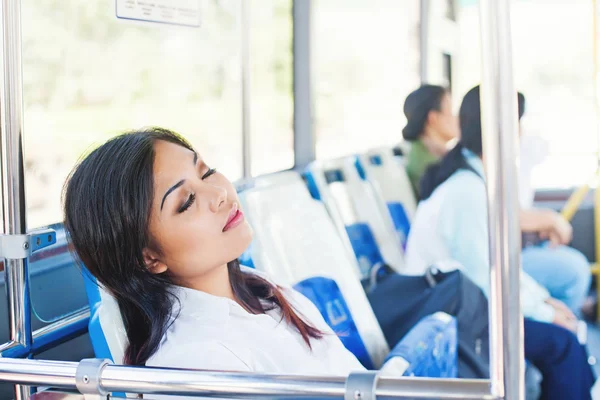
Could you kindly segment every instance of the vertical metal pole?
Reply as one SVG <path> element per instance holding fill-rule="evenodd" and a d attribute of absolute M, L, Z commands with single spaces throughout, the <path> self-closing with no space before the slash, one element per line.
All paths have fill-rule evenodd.
<path fill-rule="evenodd" d="M 482 75 L 481 98 L 483 138 L 484 143 L 483 154 L 487 177 L 491 270 L 490 311 L 491 369 L 492 394 L 511 400 L 524 399 L 524 364 L 523 321 L 520 305 L 520 251 L 519 206 L 517 194 L 518 131 L 518 110 L 516 90 L 513 82 L 510 19 L 510 1 L 506 0 L 480 1 L 481 36 L 482 42 Z"/>
<path fill-rule="evenodd" d="M 430 55 L 429 54 L 429 43 L 430 37 L 429 32 L 430 10 L 430 0 L 420 0 L 420 77 L 422 85 L 429 82 L 429 71 L 428 71 Z"/>
<path fill-rule="evenodd" d="M 243 162 L 243 177 L 248 179 L 251 175 L 251 125 L 250 92 L 251 88 L 250 84 L 251 80 L 250 49 L 250 19 L 249 0 L 243 0 L 241 3 L 241 69 L 242 91 L 242 140 Z"/>
<path fill-rule="evenodd" d="M 2 64 L 2 78 L 0 82 L 0 132 L 2 191 L 4 232 L 8 235 L 26 234 L 26 224 L 25 215 L 26 211 L 24 177 L 23 148 L 23 128 L 21 66 L 21 15 L 20 0 L 2 0 L 1 18 L 2 46 L 1 56 Z M 29 349 L 32 341 L 30 314 L 29 280 L 26 260 L 5 260 L 7 282 L 10 325 L 10 339 Z M 29 387 L 15 385 L 15 396 L 17 400 L 29 399 Z"/>
<path fill-rule="evenodd" d="M 598 15 L 597 0 L 592 0 L 592 29 L 593 33 L 592 44 L 593 69 L 594 94 L 594 98 L 596 130 L 596 142 L 597 167 L 600 172 L 600 69 L 598 55 Z M 596 257 L 600 256 L 600 249 L 596 249 Z M 597 258 L 596 262 L 600 262 L 600 259 Z"/>
<path fill-rule="evenodd" d="M 597 295 L 600 295 L 600 275 L 599 271 L 600 261 L 600 187 L 598 178 L 600 174 L 600 69 L 598 55 L 598 7 L 597 0 L 592 0 L 592 18 L 593 38 L 592 42 L 593 46 L 592 50 L 594 70 L 594 96 L 595 114 L 597 146 L 596 151 L 597 164 L 596 175 L 596 186 L 594 190 L 594 226 L 595 248 L 595 263 L 592 270 L 596 277 L 596 289 Z M 597 303 L 597 319 L 600 319 L 600 302 Z"/>
<path fill-rule="evenodd" d="M 294 103 L 294 144 L 295 166 L 299 168 L 303 168 L 316 159 L 316 139 L 314 134 L 313 115 L 311 44 L 311 18 L 312 0 L 293 0 L 293 81 Z"/>

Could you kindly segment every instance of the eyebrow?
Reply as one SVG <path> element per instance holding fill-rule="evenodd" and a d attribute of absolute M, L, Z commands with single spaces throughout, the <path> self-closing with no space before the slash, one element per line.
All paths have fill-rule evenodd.
<path fill-rule="evenodd" d="M 173 191 L 182 186 L 186 179 L 182 179 L 174 185 L 168 189 L 163 197 L 160 208 L 162 212 L 165 201 L 168 195 L 172 193 Z M 198 158 L 198 153 L 194 152 L 193 164 L 194 166 L 197 164 Z"/>

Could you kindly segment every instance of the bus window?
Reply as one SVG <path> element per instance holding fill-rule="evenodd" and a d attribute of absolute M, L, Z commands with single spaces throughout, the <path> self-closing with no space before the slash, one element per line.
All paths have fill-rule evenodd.
<path fill-rule="evenodd" d="M 522 122 L 522 134 L 539 136 L 548 143 L 548 153 L 544 161 L 535 168 L 532 174 L 532 184 L 534 188 L 568 188 L 588 182 L 596 170 L 595 153 L 598 148 L 598 132 L 594 99 L 593 44 L 593 32 L 591 2 L 583 0 L 558 0 L 550 2 L 543 0 L 519 0 L 512 4 L 511 17 L 513 40 L 513 61 L 515 69 L 516 87 L 527 97 L 526 112 Z M 467 90 L 481 81 L 480 64 L 479 38 L 475 33 L 479 30 L 478 9 L 476 2 L 463 1 L 459 10 L 460 50 L 456 62 L 454 93 L 457 99 L 461 98 Z M 531 21 L 536 21 L 535 29 L 531 29 Z M 540 9 L 544 10 L 543 18 L 540 18 Z"/>
<path fill-rule="evenodd" d="M 451 92 L 452 90 L 452 56 L 449 54 L 445 53 L 441 56 L 443 57 L 443 75 L 445 79 L 445 85 Z"/>
<path fill-rule="evenodd" d="M 82 154 L 120 131 L 151 125 L 164 126 L 184 134 L 207 158 L 208 162 L 233 179 L 240 178 L 242 169 L 241 128 L 240 54 L 241 43 L 239 2 L 235 0 L 203 3 L 201 24 L 199 28 L 117 19 L 114 8 L 101 1 L 85 1 L 71 0 L 41 3 L 34 0 L 23 0 L 23 6 L 23 62 L 26 176 L 29 227 L 33 228 L 60 221 L 62 217 L 60 200 L 62 187 L 68 173 Z"/>
<path fill-rule="evenodd" d="M 414 1 L 380 0 L 369 1 L 353 0 L 330 0 L 313 3 L 313 36 L 315 107 L 315 126 L 317 158 L 326 159 L 362 151 L 372 147 L 397 144 L 402 138 L 401 132 L 405 122 L 402 110 L 405 97 L 420 84 L 419 61 L 419 2 Z"/>
<path fill-rule="evenodd" d="M 251 0 L 249 4 L 250 23 L 250 54 L 251 76 L 250 84 L 251 162 L 251 172 L 253 176 L 292 168 L 294 164 L 293 133 L 293 79 L 292 36 L 293 32 L 292 17 L 292 0 L 271 1 Z M 268 157 L 263 156 L 268 148 Z"/>
<path fill-rule="evenodd" d="M 202 153 L 209 165 L 217 168 L 234 181 L 242 176 L 241 108 L 241 57 L 240 3 L 236 0 L 203 3 L 200 27 L 190 27 L 117 19 L 113 2 L 68 0 L 57 2 L 43 2 L 24 0 L 22 4 L 23 24 L 23 63 L 27 213 L 29 229 L 62 221 L 61 193 L 65 179 L 81 155 L 119 132 L 152 125 L 164 126 L 184 134 Z M 30 271 L 33 306 L 40 319 L 50 320 L 87 303 L 79 271 L 66 252 L 32 260 Z M 70 287 L 80 292 L 69 294 L 70 302 L 47 308 L 49 292 L 36 295 L 38 290 L 49 289 L 46 278 L 61 270 L 71 281 Z"/>

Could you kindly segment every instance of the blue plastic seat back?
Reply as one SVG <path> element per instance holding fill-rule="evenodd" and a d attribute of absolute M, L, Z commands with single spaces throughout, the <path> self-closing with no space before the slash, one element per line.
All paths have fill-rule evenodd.
<path fill-rule="evenodd" d="M 338 285 L 333 279 L 321 277 L 314 277 L 305 280 L 294 285 L 294 288 L 300 292 L 314 303 L 327 323 L 340 338 L 345 347 L 353 353 L 366 368 L 370 369 L 374 369 L 373 363 L 362 340 L 350 311 Z"/>
<path fill-rule="evenodd" d="M 376 266 L 385 263 L 375 240 L 373 233 L 368 224 L 364 223 L 356 223 L 345 227 L 349 239 L 360 268 L 361 275 L 363 279 L 369 276 L 372 269 Z"/>
<path fill-rule="evenodd" d="M 256 268 L 254 261 L 252 257 L 253 249 L 254 244 L 252 242 L 251 244 L 242 254 L 239 258 L 239 261 L 241 264 L 250 268 Z"/>
<path fill-rule="evenodd" d="M 402 246 L 404 250 L 406 249 L 408 237 L 410 232 L 410 222 L 405 208 L 403 204 L 398 202 L 387 202 L 388 209 L 396 230 L 400 238 Z"/>

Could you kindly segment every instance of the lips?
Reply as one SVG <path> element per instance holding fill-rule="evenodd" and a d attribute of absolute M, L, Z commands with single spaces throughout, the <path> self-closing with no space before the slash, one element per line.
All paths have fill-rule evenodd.
<path fill-rule="evenodd" d="M 244 216 L 241 210 L 239 210 L 238 205 L 236 204 L 235 203 L 230 211 L 226 224 L 224 226 L 222 231 L 225 232 L 236 227 L 237 226 L 244 220 Z"/>

